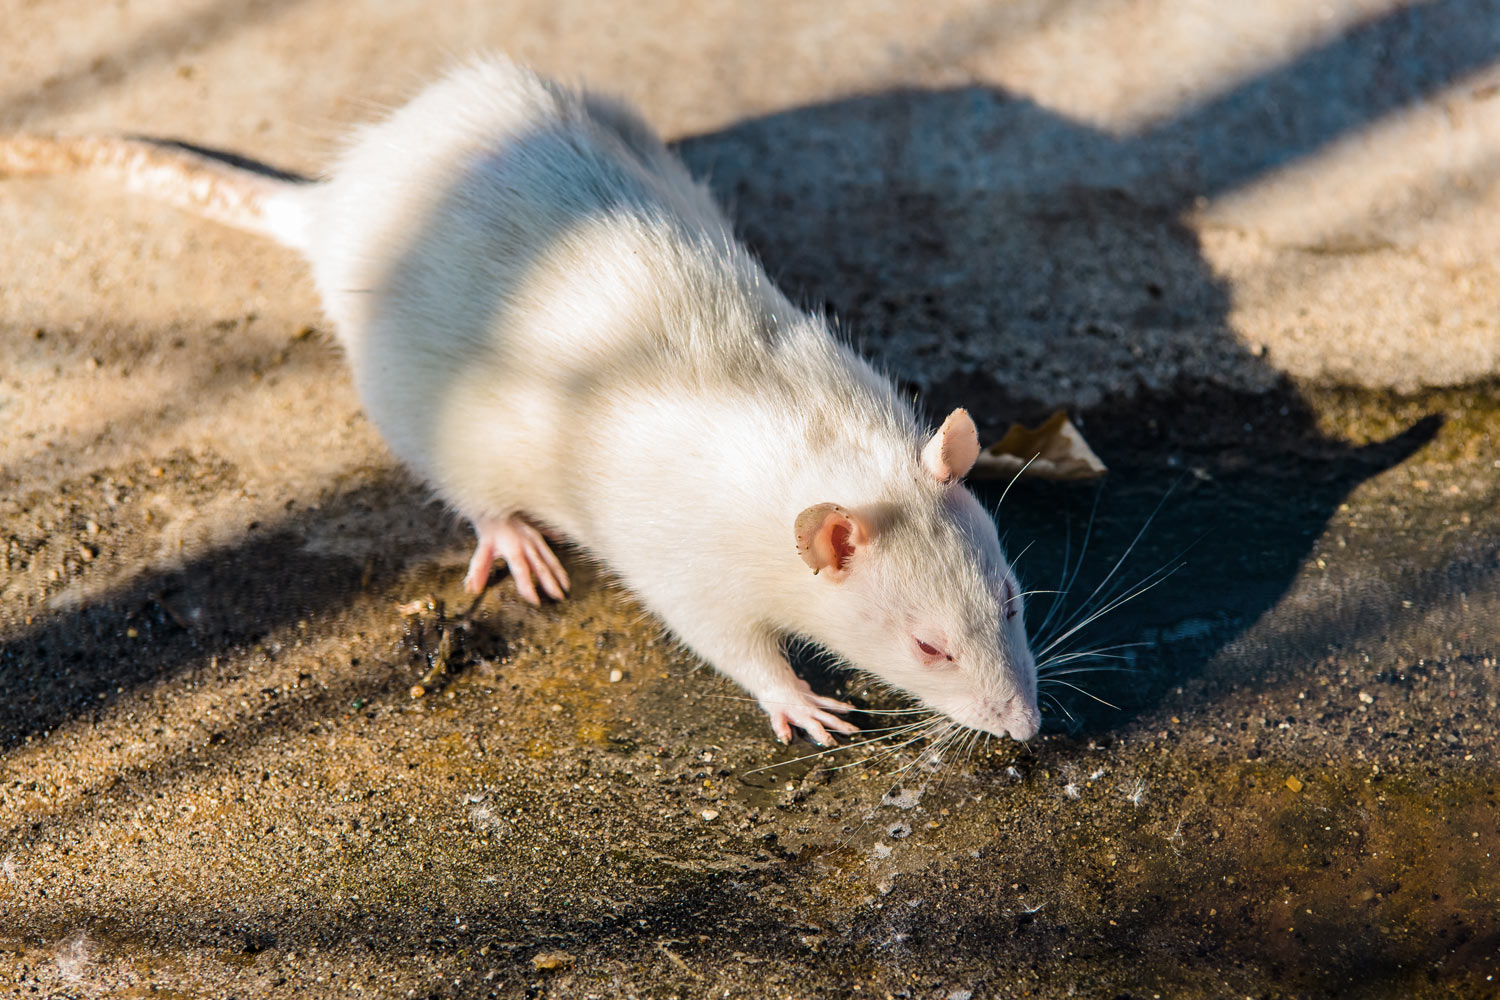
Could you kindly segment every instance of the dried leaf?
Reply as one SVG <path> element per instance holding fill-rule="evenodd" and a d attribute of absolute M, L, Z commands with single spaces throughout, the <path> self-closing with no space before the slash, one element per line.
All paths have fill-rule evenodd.
<path fill-rule="evenodd" d="M 1030 429 L 1013 423 L 1000 441 L 981 452 L 970 474 L 974 477 L 998 478 L 1022 474 L 1028 477 L 1059 480 L 1074 480 L 1098 478 L 1106 473 L 1107 469 L 1063 411 L 1059 410 L 1038 428 Z"/>
<path fill-rule="evenodd" d="M 534 967 L 538 970 L 555 970 L 572 966 L 574 962 L 574 956 L 566 952 L 560 951 L 553 951 L 536 954 L 531 960 Z"/>

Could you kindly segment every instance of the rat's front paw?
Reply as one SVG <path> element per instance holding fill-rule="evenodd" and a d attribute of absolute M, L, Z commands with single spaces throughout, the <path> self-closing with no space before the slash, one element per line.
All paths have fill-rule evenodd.
<path fill-rule="evenodd" d="M 813 693 L 809 684 L 797 678 L 795 688 L 778 690 L 758 698 L 759 702 L 769 717 L 773 730 L 780 741 L 786 743 L 791 741 L 793 727 L 800 728 L 819 746 L 830 746 L 835 742 L 828 730 L 848 735 L 857 734 L 858 728 L 834 713 L 846 713 L 853 710 L 852 705 Z"/>

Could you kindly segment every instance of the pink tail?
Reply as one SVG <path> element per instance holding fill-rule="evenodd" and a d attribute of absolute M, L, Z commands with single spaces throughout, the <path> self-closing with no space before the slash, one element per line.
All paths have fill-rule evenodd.
<path fill-rule="evenodd" d="M 131 191 L 169 203 L 230 226 L 270 237 L 298 250 L 306 248 L 307 226 L 305 199 L 312 184 L 305 178 L 281 172 L 234 156 L 166 140 L 131 137 L 58 137 L 21 135 L 0 138 L 0 175 L 28 176 L 84 174 L 105 176 Z"/>

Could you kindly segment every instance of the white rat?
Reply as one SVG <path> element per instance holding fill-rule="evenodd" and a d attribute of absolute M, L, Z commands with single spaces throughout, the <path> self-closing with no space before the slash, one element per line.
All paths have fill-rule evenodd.
<path fill-rule="evenodd" d="M 310 183 L 250 170 L 179 144 L 130 139 L 13 139 L 0 142 L 0 174 L 104 170 L 136 189 L 276 238 L 304 253 L 351 366 L 363 406 L 398 456 L 476 527 L 478 538 L 465 586 L 482 592 L 496 557 L 504 559 L 524 599 L 563 598 L 570 580 L 542 532 L 562 534 L 610 569 L 691 648 L 755 697 L 783 742 L 799 727 L 821 745 L 858 729 L 840 716 L 852 706 L 814 693 L 782 653 L 787 637 L 809 638 L 870 675 L 970 728 L 1026 740 L 1038 731 L 1035 667 L 1025 633 L 1022 595 L 989 516 L 961 482 L 980 450 L 973 421 L 957 409 L 928 440 L 891 384 L 775 288 L 713 201 L 633 110 L 494 58 L 456 70 L 380 123 L 362 128 L 323 180 Z"/>

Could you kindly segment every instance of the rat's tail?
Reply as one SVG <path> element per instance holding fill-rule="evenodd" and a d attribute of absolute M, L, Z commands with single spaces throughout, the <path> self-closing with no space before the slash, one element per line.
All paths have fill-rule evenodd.
<path fill-rule="evenodd" d="M 270 237 L 297 250 L 306 250 L 308 233 L 307 193 L 315 186 L 309 178 L 277 170 L 234 155 L 174 141 L 140 137 L 59 137 L 19 135 L 0 138 L 0 176 L 98 174 L 122 184 L 126 190 L 155 198 L 229 225 Z"/>

